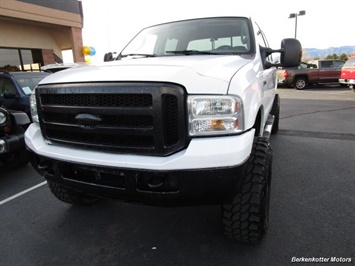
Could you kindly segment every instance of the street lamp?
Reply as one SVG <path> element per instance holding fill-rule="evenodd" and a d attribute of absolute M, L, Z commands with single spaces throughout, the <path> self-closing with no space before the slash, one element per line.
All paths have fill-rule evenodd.
<path fill-rule="evenodd" d="M 295 40 L 297 36 L 297 17 L 300 16 L 307 14 L 306 13 L 306 11 L 304 10 L 300 11 L 298 12 L 300 13 L 291 13 L 289 16 L 289 18 L 295 18 Z"/>

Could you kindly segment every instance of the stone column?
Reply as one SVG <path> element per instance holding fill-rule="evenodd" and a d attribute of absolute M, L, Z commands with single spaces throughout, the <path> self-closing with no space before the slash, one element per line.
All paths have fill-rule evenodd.
<path fill-rule="evenodd" d="M 55 62 L 55 60 L 53 50 L 49 49 L 42 49 L 42 55 L 43 61 L 43 65 L 54 64 Z"/>
<path fill-rule="evenodd" d="M 81 51 L 81 50 L 83 46 L 82 33 L 82 29 L 80 28 L 72 27 L 70 28 L 71 34 L 70 33 L 71 39 L 71 41 L 73 54 L 73 58 L 74 62 L 85 62 L 85 58 Z"/>

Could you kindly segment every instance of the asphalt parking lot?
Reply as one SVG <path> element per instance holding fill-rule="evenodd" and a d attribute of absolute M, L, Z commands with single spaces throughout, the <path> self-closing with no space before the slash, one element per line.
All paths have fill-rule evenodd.
<path fill-rule="evenodd" d="M 78 207 L 67 205 L 54 198 L 43 180 L 30 166 L 15 170 L 8 170 L 0 166 L 0 266 L 29 265 L 286 265 L 294 261 L 310 258 L 319 259 L 316 264 L 321 264 L 328 259 L 339 263 L 344 259 L 355 261 L 355 214 L 354 210 L 355 202 L 355 94 L 352 90 L 335 86 L 314 88 L 301 91 L 285 88 L 278 89 L 281 99 L 280 133 L 271 137 L 274 154 L 269 233 L 260 246 L 245 246 L 233 242 L 223 237 L 219 206 L 206 206 L 167 208 L 136 205 L 110 200 L 104 200 L 91 207 Z"/>

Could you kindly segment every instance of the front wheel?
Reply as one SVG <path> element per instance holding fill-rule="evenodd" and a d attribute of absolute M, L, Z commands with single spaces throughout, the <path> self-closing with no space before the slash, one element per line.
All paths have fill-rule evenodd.
<path fill-rule="evenodd" d="M 49 187 L 52 193 L 59 200 L 69 204 L 86 206 L 95 204 L 99 199 L 98 197 L 93 196 L 81 193 L 62 186 L 58 184 L 51 181 L 47 181 Z"/>
<path fill-rule="evenodd" d="M 305 78 L 301 77 L 300 78 L 296 78 L 294 82 L 294 88 L 296 88 L 298 90 L 303 90 L 307 85 L 307 80 Z"/>
<path fill-rule="evenodd" d="M 241 242 L 251 244 L 256 244 L 260 243 L 268 230 L 269 218 L 270 187 L 272 171 L 272 150 L 269 141 L 265 138 L 255 137 L 251 154 L 246 164 L 242 187 L 231 202 L 222 205 L 222 216 L 225 235 L 229 238 Z"/>

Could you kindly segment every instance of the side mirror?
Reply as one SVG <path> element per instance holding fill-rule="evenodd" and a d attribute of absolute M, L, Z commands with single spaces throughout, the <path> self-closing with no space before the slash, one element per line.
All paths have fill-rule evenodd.
<path fill-rule="evenodd" d="M 116 54 L 118 53 L 114 52 L 109 52 L 105 54 L 104 57 L 104 62 L 112 61 L 116 60 Z"/>
<path fill-rule="evenodd" d="M 104 57 L 104 62 L 113 61 L 113 54 L 110 52 L 109 52 L 105 54 Z"/>
<path fill-rule="evenodd" d="M 295 67 L 299 66 L 301 61 L 302 55 L 302 48 L 301 44 L 297 39 L 290 38 L 282 40 L 281 45 L 281 59 L 280 59 L 282 66 L 287 67 Z"/>
<path fill-rule="evenodd" d="M 13 99 L 17 98 L 17 93 L 12 91 L 6 91 L 3 93 L 3 97 L 6 99 Z"/>
<path fill-rule="evenodd" d="M 302 48 L 301 44 L 297 39 L 289 38 L 287 39 L 283 39 L 281 43 L 281 49 L 277 50 L 274 50 L 270 48 L 267 48 L 261 47 L 262 49 L 261 51 L 265 58 L 270 55 L 274 53 L 281 53 L 280 62 L 280 64 L 273 64 L 266 61 L 264 63 L 266 68 L 273 67 L 273 66 L 280 67 L 299 67 L 300 63 L 301 63 L 302 53 Z"/>

